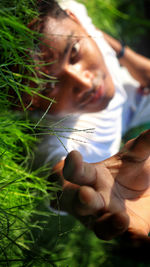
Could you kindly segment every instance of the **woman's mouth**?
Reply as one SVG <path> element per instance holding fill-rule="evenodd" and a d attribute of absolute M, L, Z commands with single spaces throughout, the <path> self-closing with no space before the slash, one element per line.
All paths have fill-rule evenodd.
<path fill-rule="evenodd" d="M 102 99 L 105 94 L 104 80 L 101 80 L 100 84 L 96 87 L 95 87 L 89 91 L 84 93 L 84 94 L 80 101 L 80 108 L 82 108 L 87 105 L 89 104 L 93 104 L 100 100 L 101 99 Z"/>

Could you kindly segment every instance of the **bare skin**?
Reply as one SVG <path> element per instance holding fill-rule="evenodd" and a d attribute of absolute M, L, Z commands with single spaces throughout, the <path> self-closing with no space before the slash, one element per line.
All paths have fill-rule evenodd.
<path fill-rule="evenodd" d="M 150 87 L 150 60 L 147 58 L 137 53 L 132 50 L 127 46 L 126 45 L 124 56 L 119 59 L 121 65 L 125 66 L 134 78 L 138 81 L 139 81 L 142 87 Z M 105 33 L 103 33 L 105 39 L 109 44 L 116 52 L 118 54 L 121 50 L 122 46 L 120 42 L 109 35 Z"/>
<path fill-rule="evenodd" d="M 52 76 L 56 78 L 52 84 L 51 77 L 48 82 L 44 84 L 41 93 L 45 96 L 54 100 L 53 104 L 49 110 L 49 113 L 53 115 L 65 115 L 71 113 L 75 113 L 96 112 L 105 109 L 114 95 L 115 90 L 113 82 L 101 52 L 94 40 L 90 37 L 77 18 L 73 13 L 67 10 L 69 16 L 61 21 L 50 17 L 45 17 L 43 31 L 44 37 L 39 46 L 42 56 L 41 60 L 48 64 L 40 68 L 40 72 L 46 75 L 47 78 Z M 120 60 L 121 65 L 127 68 L 130 73 L 136 80 L 140 82 L 141 87 L 150 87 L 150 60 L 136 53 L 128 47 L 126 47 L 124 56 Z M 50 100 L 41 97 L 36 95 L 31 96 L 24 94 L 22 98 L 25 106 L 33 110 L 36 109 L 43 111 L 47 110 L 50 104 Z M 118 54 L 121 49 L 121 43 L 105 33 L 103 33 L 106 40 Z M 34 86 L 32 83 L 30 87 Z"/>
<path fill-rule="evenodd" d="M 63 194 L 60 202 L 61 208 L 69 212 L 82 221 L 87 226 L 93 230 L 99 238 L 107 240 L 111 239 L 126 232 L 130 233 L 134 240 L 143 237 L 147 243 L 147 236 L 150 230 L 150 158 L 150 130 L 142 134 L 136 139 L 129 141 L 121 151 L 112 157 L 99 163 L 89 164 L 82 161 L 82 157 L 79 152 L 74 151 L 69 154 L 65 162 L 63 173 L 65 178 Z"/>
<path fill-rule="evenodd" d="M 111 239 L 124 233 L 132 233 L 136 240 L 139 238 L 147 242 L 147 235 L 149 232 L 149 227 L 150 212 L 149 207 L 150 201 L 149 192 L 149 183 L 150 177 L 149 172 L 150 162 L 149 158 L 150 140 L 150 132 L 147 132 L 136 140 L 128 143 L 121 152 L 110 158 L 102 162 L 91 164 L 84 163 L 79 152 L 71 152 L 66 159 L 63 174 L 62 170 L 64 162 L 59 162 L 54 168 L 57 178 L 63 182 L 63 192 L 60 199 L 60 208 L 68 212 L 73 215 L 94 231 L 99 238 L 107 240 Z M 87 34 L 73 14 L 69 12 L 70 18 L 64 19 L 63 23 L 60 24 L 54 19 L 48 17 L 46 26 L 44 30 L 45 37 L 44 41 L 46 45 L 40 47 L 46 63 L 50 63 L 53 60 L 57 61 L 50 68 L 46 67 L 42 69 L 43 73 L 57 77 L 59 81 L 53 88 L 49 82 L 42 93 L 51 98 L 54 98 L 56 102 L 49 111 L 51 114 L 66 114 L 72 112 L 96 112 L 104 109 L 112 98 L 114 94 L 114 86 L 102 56 L 95 43 Z M 144 60 L 129 49 L 126 49 L 125 57 L 119 61 L 128 68 L 129 72 L 144 86 L 149 86 L 149 60 Z M 46 110 L 50 103 L 48 100 L 33 97 L 32 101 L 35 109 Z M 121 47 L 116 43 L 116 49 L 110 39 L 106 41 L 119 53 Z M 70 39 L 66 38 L 50 38 L 54 35 L 59 36 L 73 36 Z M 95 86 L 95 79 L 99 71 L 102 75 Z M 139 64 L 134 60 L 138 58 Z M 73 38 L 77 36 L 83 38 Z M 55 50 L 50 49 L 53 46 Z M 142 60 L 142 65 L 139 61 Z M 69 47 L 69 49 L 64 48 Z"/>

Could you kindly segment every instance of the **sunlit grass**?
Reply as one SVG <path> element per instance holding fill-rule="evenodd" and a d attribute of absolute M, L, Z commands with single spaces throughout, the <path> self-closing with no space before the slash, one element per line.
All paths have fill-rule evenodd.
<path fill-rule="evenodd" d="M 146 5 L 144 5 L 148 1 L 134 0 L 132 1 L 132 5 L 130 0 L 96 0 L 92 1 L 86 0 L 79 0 L 77 1 L 83 3 L 88 9 L 88 13 L 92 18 L 93 23 L 99 28 L 104 31 L 121 40 L 125 41 L 126 44 L 134 48 L 140 43 L 144 36 L 146 36 L 148 40 L 149 35 L 150 21 L 145 17 L 146 11 Z"/>
<path fill-rule="evenodd" d="M 22 97 L 21 96 L 22 92 L 26 92 L 32 95 L 34 93 L 40 95 L 40 87 L 33 88 L 23 83 L 23 79 L 33 80 L 36 84 L 46 82 L 35 76 L 35 63 L 29 55 L 31 50 L 35 48 L 34 40 L 37 41 L 38 35 L 27 28 L 27 24 L 37 14 L 35 6 L 33 1 L 5 1 L 0 2 L 0 52 L 1 56 L 0 61 L 0 178 L 0 201 L 1 205 L 0 210 L 0 266 L 21 266 L 26 263 L 31 264 L 32 253 L 31 251 L 36 238 L 33 237 L 33 229 L 41 229 L 40 224 L 44 223 L 42 218 L 39 223 L 38 218 L 34 223 L 30 220 L 38 213 L 38 216 L 43 215 L 49 216 L 50 213 L 46 207 L 44 212 L 37 211 L 37 206 L 50 200 L 53 196 L 51 192 L 55 192 L 59 188 L 47 181 L 47 176 L 40 177 L 39 173 L 45 173 L 40 169 L 34 172 L 30 170 L 28 164 L 33 157 L 32 152 L 33 152 L 36 140 L 33 128 L 25 109 L 23 114 L 16 113 L 12 107 L 19 101 L 23 107 Z M 37 255 L 40 260 L 43 254 Z M 10 94 L 10 90 L 15 92 Z"/>

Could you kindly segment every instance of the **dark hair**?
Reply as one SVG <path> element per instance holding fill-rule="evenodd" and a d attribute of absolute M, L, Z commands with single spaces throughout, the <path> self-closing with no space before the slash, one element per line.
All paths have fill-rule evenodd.
<path fill-rule="evenodd" d="M 38 0 L 38 9 L 40 18 L 42 18 L 48 16 L 58 19 L 62 19 L 68 17 L 67 13 L 63 10 L 55 0 Z"/>
<path fill-rule="evenodd" d="M 28 27 L 32 30 L 36 31 L 39 33 L 43 33 L 43 29 L 45 28 L 46 20 L 47 22 L 47 17 L 51 17 L 56 19 L 59 20 L 64 19 L 68 17 L 69 17 L 66 11 L 61 8 L 59 4 L 58 4 L 56 0 L 38 0 L 37 6 L 39 15 L 28 24 Z"/>

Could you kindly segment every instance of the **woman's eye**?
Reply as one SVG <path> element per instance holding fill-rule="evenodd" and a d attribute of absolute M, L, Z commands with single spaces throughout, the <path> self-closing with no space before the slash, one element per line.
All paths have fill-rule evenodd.
<path fill-rule="evenodd" d="M 49 89 L 49 91 L 53 91 L 54 90 L 56 86 L 56 82 L 48 82 L 45 87 L 46 90 L 47 88 L 47 92 Z"/>
<path fill-rule="evenodd" d="M 53 91 L 55 89 L 56 83 L 55 82 L 51 82 L 50 85 L 50 87 Z"/>
<path fill-rule="evenodd" d="M 54 92 L 54 89 L 55 91 L 57 84 L 56 86 L 56 82 L 50 82 L 46 84 L 43 89 L 43 93 L 44 95 Z"/>
<path fill-rule="evenodd" d="M 73 65 L 75 58 L 76 60 L 76 55 L 77 57 L 80 49 L 80 45 L 79 42 L 78 42 L 74 44 L 71 51 L 70 57 L 70 61 Z"/>

